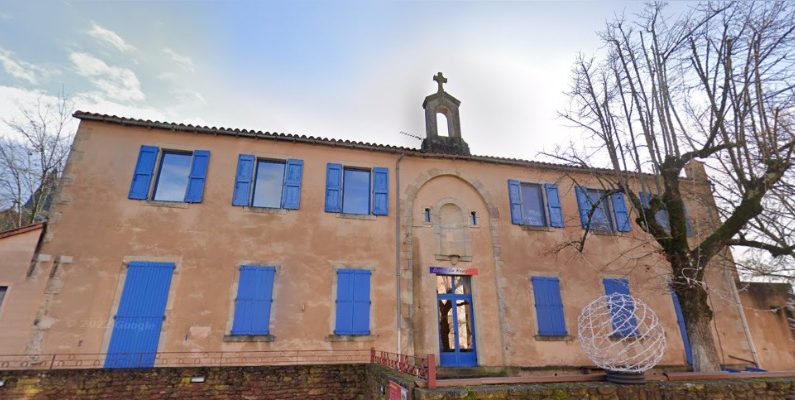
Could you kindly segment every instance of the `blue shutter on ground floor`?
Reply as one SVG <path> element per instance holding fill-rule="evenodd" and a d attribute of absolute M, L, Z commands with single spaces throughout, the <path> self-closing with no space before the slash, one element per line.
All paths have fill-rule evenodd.
<path fill-rule="evenodd" d="M 335 335 L 370 335 L 370 282 L 371 272 L 368 270 L 356 269 L 341 269 L 337 271 L 337 287 Z"/>
<path fill-rule="evenodd" d="M 560 292 L 559 279 L 554 277 L 532 277 L 533 290 L 538 327 L 538 335 L 543 336 L 563 336 L 567 335 L 565 324 L 564 313 Z"/>
<path fill-rule="evenodd" d="M 555 227 L 564 227 L 564 223 L 559 195 L 558 186 L 555 184 L 545 184 L 547 202 L 547 206 L 550 220 L 550 226 Z"/>
<path fill-rule="evenodd" d="M 125 282 L 117 312 L 114 318 L 114 325 L 105 362 L 105 368 L 148 368 L 154 366 L 172 275 L 175 263 L 153 262 L 131 262 L 128 266 Z"/>
<path fill-rule="evenodd" d="M 373 215 L 388 215 L 388 191 L 389 181 L 388 177 L 389 173 L 387 168 L 379 167 L 375 167 L 373 170 Z"/>
<path fill-rule="evenodd" d="M 206 150 L 197 150 L 193 152 L 193 158 L 190 172 L 188 185 L 185 197 L 185 202 L 192 203 L 198 203 L 202 202 L 204 189 L 210 156 L 210 151 Z"/>
<path fill-rule="evenodd" d="M 631 225 L 629 213 L 628 209 L 625 202 L 625 198 L 624 194 L 620 192 L 615 193 L 611 194 L 611 198 L 613 207 L 613 210 L 616 222 L 617 230 L 621 232 L 629 232 L 631 229 Z"/>
<path fill-rule="evenodd" d="M 342 200 L 341 196 L 342 192 L 342 168 L 341 164 L 327 163 L 326 182 L 325 211 L 337 213 L 341 212 L 342 206 Z"/>
<path fill-rule="evenodd" d="M 508 180 L 508 188 L 511 219 L 512 224 L 520 225 L 524 224 L 522 199 L 520 185 L 519 181 L 515 180 Z"/>
<path fill-rule="evenodd" d="M 128 196 L 129 199 L 145 200 L 147 198 L 159 150 L 159 147 L 143 145 L 140 148 Z"/>
<path fill-rule="evenodd" d="M 232 202 L 233 206 L 248 206 L 249 204 L 251 191 L 252 178 L 255 161 L 254 155 L 246 154 L 240 154 L 238 161 L 233 192 L 233 197 Z"/>
<path fill-rule="evenodd" d="M 613 328 L 613 334 L 619 336 L 631 336 L 637 334 L 637 320 L 634 315 L 634 305 L 630 299 L 628 302 L 609 305 Z M 606 295 L 615 294 L 621 294 L 630 296 L 630 293 L 628 280 L 617 278 L 607 278 L 603 280 Z"/>
<path fill-rule="evenodd" d="M 268 335 L 275 271 L 275 267 L 271 266 L 242 265 L 240 271 L 233 324 L 231 335 Z"/>
<path fill-rule="evenodd" d="M 296 159 L 288 159 L 286 165 L 286 170 L 284 176 L 284 182 L 282 194 L 282 207 L 286 209 L 300 209 L 300 203 L 302 178 L 303 162 L 304 161 Z"/>

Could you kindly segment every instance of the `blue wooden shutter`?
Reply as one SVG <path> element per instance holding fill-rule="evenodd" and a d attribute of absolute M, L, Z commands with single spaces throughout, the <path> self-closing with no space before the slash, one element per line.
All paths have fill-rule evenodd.
<path fill-rule="evenodd" d="M 336 310 L 335 335 L 349 335 L 353 333 L 353 298 L 354 278 L 355 270 L 343 269 L 337 270 L 337 289 Z"/>
<path fill-rule="evenodd" d="M 370 335 L 370 283 L 371 271 L 367 270 L 355 270 L 353 276 L 353 325 L 352 334 L 357 335 Z"/>
<path fill-rule="evenodd" d="M 694 231 L 690 222 L 690 220 L 687 206 L 685 204 L 684 209 L 684 214 L 686 221 L 686 226 L 687 236 L 692 236 L 694 235 Z"/>
<path fill-rule="evenodd" d="M 509 200 L 510 203 L 511 219 L 512 224 L 520 225 L 524 224 L 522 199 L 519 181 L 515 180 L 508 180 Z"/>
<path fill-rule="evenodd" d="M 387 168 L 379 167 L 374 167 L 373 172 L 373 215 L 388 215 L 388 177 L 389 173 Z"/>
<path fill-rule="evenodd" d="M 303 161 L 296 159 L 288 159 L 286 165 L 286 169 L 284 177 L 284 185 L 282 193 L 282 208 L 289 209 L 299 209 L 300 205 L 301 189 L 302 177 Z"/>
<path fill-rule="evenodd" d="M 136 199 L 143 200 L 147 199 L 148 193 L 158 154 L 160 148 L 153 146 L 142 145 L 140 148 L 128 196 L 129 199 Z"/>
<path fill-rule="evenodd" d="M 611 199 L 612 201 L 614 214 L 618 231 L 625 232 L 629 232 L 631 229 L 631 223 L 629 217 L 629 212 L 625 203 L 624 194 L 620 192 L 615 193 L 611 194 Z"/>
<path fill-rule="evenodd" d="M 342 195 L 342 168 L 341 164 L 329 163 L 327 165 L 326 183 L 325 212 L 332 212 L 337 213 L 341 212 L 342 204 L 341 193 Z"/>
<path fill-rule="evenodd" d="M 650 200 L 651 198 L 649 193 L 647 192 L 640 192 L 639 195 L 640 201 L 643 208 L 649 208 L 650 204 Z"/>
<path fill-rule="evenodd" d="M 681 338 L 682 338 L 686 354 L 687 363 L 692 365 L 692 350 L 689 338 L 680 304 L 676 293 L 672 287 L 671 289 L 672 297 L 676 315 L 677 323 L 679 327 Z"/>
<path fill-rule="evenodd" d="M 231 335 L 268 335 L 275 269 L 271 266 L 264 266 L 242 265 L 240 271 L 237 297 L 235 303 L 235 311 Z"/>
<path fill-rule="evenodd" d="M 250 198 L 252 180 L 255 158 L 253 155 L 247 154 L 240 154 L 238 161 L 232 202 L 233 206 L 248 206 Z"/>
<path fill-rule="evenodd" d="M 615 335 L 622 336 L 630 336 L 637 333 L 637 321 L 634 315 L 634 303 L 626 304 L 624 308 L 610 306 L 612 324 Z M 616 293 L 630 296 L 629 284 L 628 280 L 615 278 L 613 279 L 604 279 L 605 293 L 608 295 Z"/>
<path fill-rule="evenodd" d="M 586 189 L 577 185 L 575 189 L 581 223 L 582 228 L 588 228 L 589 219 L 588 215 L 592 207 L 590 200 L 587 193 Z"/>
<path fill-rule="evenodd" d="M 538 327 L 538 334 L 541 336 L 567 336 L 565 324 L 564 313 L 560 293 L 559 279 L 551 277 L 532 277 L 533 289 Z"/>
<path fill-rule="evenodd" d="M 553 227 L 564 227 L 564 224 L 558 188 L 556 184 L 545 184 L 546 195 L 547 199 L 547 205 L 550 221 L 550 225 Z"/>
<path fill-rule="evenodd" d="M 199 203 L 203 200 L 203 195 L 210 155 L 210 151 L 206 150 L 197 150 L 193 152 L 193 158 L 189 177 L 189 181 L 185 197 L 185 202 L 192 203 Z"/>
<path fill-rule="evenodd" d="M 114 318 L 114 326 L 105 362 L 105 368 L 148 368 L 154 366 L 173 271 L 175 267 L 175 263 L 155 262 L 130 262 L 128 267 L 123 290 L 117 312 Z"/>

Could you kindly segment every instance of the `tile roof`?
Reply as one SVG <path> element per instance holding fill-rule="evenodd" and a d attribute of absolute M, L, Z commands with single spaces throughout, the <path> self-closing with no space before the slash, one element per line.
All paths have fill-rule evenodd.
<path fill-rule="evenodd" d="M 13 229 L 5 231 L 0 231 L 0 239 L 9 237 L 28 232 L 43 228 L 45 225 L 45 223 L 37 223 Z"/>
<path fill-rule="evenodd" d="M 442 154 L 425 152 L 419 149 L 406 147 L 337 139 L 333 139 L 294 134 L 268 132 L 220 127 L 212 127 L 180 123 L 164 122 L 123 117 L 112 115 L 80 111 L 76 111 L 73 116 L 81 120 L 96 121 L 121 125 L 160 129 L 184 132 L 201 133 L 249 138 L 278 140 L 338 147 L 343 147 L 431 158 L 466 160 L 499 164 L 514 165 L 548 169 L 584 171 L 588 172 L 613 173 L 611 169 L 591 168 L 574 165 L 562 164 L 503 157 L 470 155 L 472 156 Z"/>

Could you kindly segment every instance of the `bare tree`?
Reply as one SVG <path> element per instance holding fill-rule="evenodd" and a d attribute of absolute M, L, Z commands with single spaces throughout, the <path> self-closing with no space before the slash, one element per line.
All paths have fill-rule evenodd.
<path fill-rule="evenodd" d="M 71 120 L 71 103 L 62 95 L 56 99 L 39 97 L 34 105 L 20 108 L 20 117 L 4 121 L 9 133 L 0 136 L 0 230 L 11 229 L 46 220 L 51 199 L 64 166 L 72 136 L 72 132 L 69 124 Z"/>
<path fill-rule="evenodd" d="M 675 17 L 662 3 L 652 4 L 633 20 L 618 18 L 608 24 L 600 36 L 605 47 L 593 58 L 580 57 L 574 66 L 569 108 L 560 115 L 587 133 L 589 147 L 576 146 L 548 155 L 588 167 L 604 167 L 612 169 L 611 191 L 624 193 L 636 211 L 636 222 L 670 262 L 672 288 L 679 297 L 693 352 L 695 371 L 718 371 L 720 364 L 710 324 L 713 314 L 708 303 L 705 273 L 711 261 L 724 255 L 730 246 L 753 248 L 750 266 L 755 265 L 759 271 L 790 277 L 795 240 L 792 235 L 795 219 L 793 153 L 795 146 L 795 14 L 792 2 L 702 3 Z M 687 163 L 697 159 L 705 160 L 720 217 L 709 230 L 689 239 L 683 172 Z"/>

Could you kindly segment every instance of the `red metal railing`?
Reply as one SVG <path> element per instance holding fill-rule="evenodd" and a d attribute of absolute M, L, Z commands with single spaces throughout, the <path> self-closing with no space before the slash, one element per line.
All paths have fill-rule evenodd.
<path fill-rule="evenodd" d="M 413 375 L 422 379 L 426 380 L 428 388 L 434 388 L 436 385 L 436 363 L 434 354 L 430 354 L 425 357 L 419 357 L 376 350 L 372 347 L 371 352 L 370 362 L 394 369 L 407 374 Z"/>
<path fill-rule="evenodd" d="M 350 364 L 375 363 L 426 380 L 429 387 L 435 387 L 436 377 L 435 356 L 419 357 L 374 350 L 368 350 L 292 350 L 270 351 L 204 352 L 172 352 L 117 354 L 95 353 L 26 355 L 0 355 L 0 370 L 31 369 L 64 369 L 103 368 L 110 357 L 111 364 L 123 366 L 170 367 L 221 366 L 301 365 L 306 364 Z"/>

